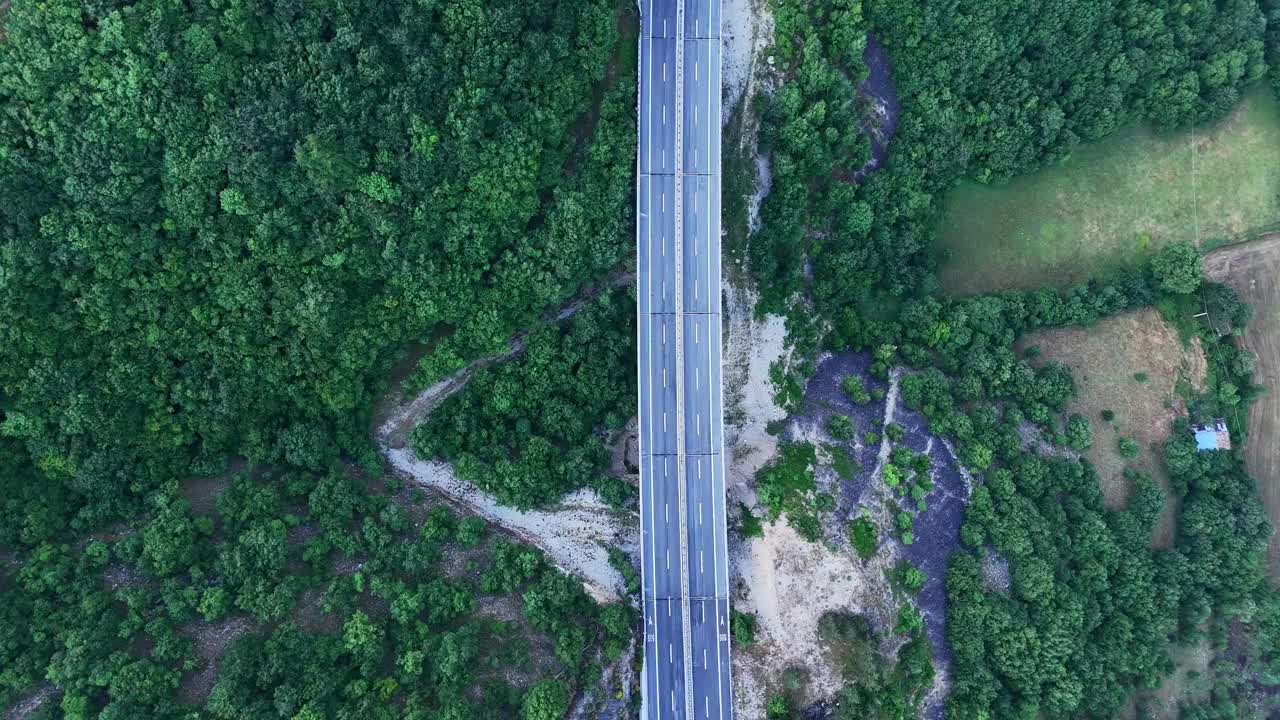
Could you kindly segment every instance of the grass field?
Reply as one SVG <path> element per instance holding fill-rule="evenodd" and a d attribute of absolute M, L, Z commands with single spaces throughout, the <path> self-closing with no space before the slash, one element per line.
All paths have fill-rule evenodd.
<path fill-rule="evenodd" d="M 1163 443 L 1167 440 L 1174 418 L 1186 412 L 1176 389 L 1180 378 L 1196 387 L 1204 381 L 1205 360 L 1197 345 L 1184 349 L 1175 331 L 1151 308 L 1107 318 L 1091 328 L 1065 328 L 1034 333 L 1018 341 L 1019 350 L 1036 345 L 1041 353 L 1036 363 L 1059 361 L 1071 367 L 1078 394 L 1068 405 L 1067 412 L 1081 414 L 1090 421 L 1093 443 L 1086 456 L 1097 472 L 1107 507 L 1123 507 L 1131 493 L 1131 484 L 1122 474 L 1127 466 L 1150 472 L 1167 491 L 1168 485 L 1161 458 Z M 1174 528 L 1174 506 L 1169 502 L 1153 534 L 1153 544 L 1159 548 L 1171 544 Z M 1119 437 L 1133 438 L 1139 446 L 1139 455 L 1127 463 L 1117 452 Z M 1104 422 L 1101 414 L 1108 409 L 1115 414 L 1112 422 Z M 1141 373 L 1145 380 L 1135 379 Z"/>
<path fill-rule="evenodd" d="M 965 182 L 950 195 L 939 235 L 939 245 L 952 253 L 939 278 L 944 289 L 960 295 L 1007 287 L 1061 286 L 1086 279 L 1092 273 L 1126 261 L 1149 248 L 1178 239 L 1194 239 L 1206 246 L 1239 239 L 1280 221 L 1280 110 L 1269 87 L 1259 86 L 1250 92 L 1233 114 L 1216 125 L 1172 135 L 1158 135 L 1143 127 L 1127 128 L 1100 142 L 1082 146 L 1061 165 L 995 187 Z"/>
<path fill-rule="evenodd" d="M 1280 360 L 1280 234 L 1274 234 L 1253 242 L 1216 250 L 1205 258 L 1206 274 L 1212 279 L 1232 285 L 1253 308 L 1255 315 L 1243 339 L 1246 347 L 1259 357 L 1254 381 L 1268 388 L 1269 392 L 1254 402 L 1249 411 L 1249 436 L 1244 449 L 1246 464 L 1257 482 L 1272 525 L 1280 528 L 1280 440 Z M 1273 534 L 1268 551 L 1268 570 L 1273 580 L 1280 581 L 1280 536 Z"/>

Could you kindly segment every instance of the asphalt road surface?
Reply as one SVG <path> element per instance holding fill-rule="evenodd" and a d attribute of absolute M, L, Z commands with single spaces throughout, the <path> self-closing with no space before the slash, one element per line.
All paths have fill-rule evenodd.
<path fill-rule="evenodd" d="M 641 507 L 645 647 L 644 704 L 647 719 L 724 720 L 732 718 L 724 467 L 722 453 L 720 233 L 721 162 L 720 0 L 639 0 L 641 7 L 637 229 Z"/>

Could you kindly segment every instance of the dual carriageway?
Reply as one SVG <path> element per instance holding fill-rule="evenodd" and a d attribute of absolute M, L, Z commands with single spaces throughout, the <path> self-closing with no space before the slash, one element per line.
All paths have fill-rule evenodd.
<path fill-rule="evenodd" d="M 640 0 L 641 10 L 637 208 L 637 276 L 642 562 L 645 641 L 644 690 L 646 720 L 727 720 L 732 717 L 721 373 L 720 215 L 721 211 L 721 54 L 719 0 Z"/>

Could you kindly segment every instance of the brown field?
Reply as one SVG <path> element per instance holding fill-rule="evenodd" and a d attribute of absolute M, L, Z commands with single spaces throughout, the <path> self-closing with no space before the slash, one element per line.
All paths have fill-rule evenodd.
<path fill-rule="evenodd" d="M 1257 482 L 1272 525 L 1280 526 L 1280 423 L 1280 333 L 1280 234 L 1271 234 L 1246 244 L 1223 248 L 1208 254 L 1205 259 L 1206 276 L 1232 286 L 1254 309 L 1254 317 L 1243 339 L 1244 345 L 1259 357 L 1254 381 L 1270 390 L 1252 404 L 1249 414 L 1249 436 L 1244 449 L 1246 464 Z M 1268 571 L 1273 580 L 1280 580 L 1280 539 L 1273 534 L 1267 556 Z"/>
<path fill-rule="evenodd" d="M 1167 491 L 1168 485 L 1160 451 L 1170 432 L 1172 421 L 1186 410 L 1175 389 L 1181 377 L 1198 387 L 1203 381 L 1206 364 L 1197 344 L 1184 349 L 1174 329 L 1166 324 L 1154 309 L 1145 309 L 1105 319 L 1092 328 L 1065 328 L 1034 333 L 1019 341 L 1019 349 L 1037 345 L 1042 352 L 1036 362 L 1060 361 L 1070 367 L 1077 386 L 1077 396 L 1068 404 L 1067 413 L 1079 413 L 1090 420 L 1094 444 L 1085 456 L 1096 469 L 1108 507 L 1123 507 L 1132 489 L 1122 473 L 1127 466 L 1150 472 Z M 1174 506 L 1169 502 L 1153 534 L 1153 545 L 1164 548 L 1171 543 L 1174 529 Z M 1116 452 L 1119 436 L 1133 437 L 1141 448 L 1138 456 L 1128 463 Z M 1100 416 L 1105 409 L 1115 412 L 1114 422 L 1105 423 Z M 1146 372 L 1147 380 L 1141 383 L 1133 376 Z"/>

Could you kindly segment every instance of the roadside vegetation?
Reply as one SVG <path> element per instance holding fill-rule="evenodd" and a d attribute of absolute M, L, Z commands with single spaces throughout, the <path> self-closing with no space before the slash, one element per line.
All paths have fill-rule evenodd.
<path fill-rule="evenodd" d="M 568 492 L 584 487 L 600 487 L 617 503 L 625 503 L 630 486 L 604 477 L 610 454 L 605 443 L 608 430 L 619 430 L 636 411 L 635 300 L 629 292 L 615 291 L 591 302 L 561 326 L 542 327 L 525 339 L 523 352 L 512 360 L 478 371 L 463 390 L 451 396 L 412 436 L 411 445 L 422 458 L 440 457 L 453 463 L 460 477 L 495 495 L 500 503 L 525 509 L 554 502 Z"/>

